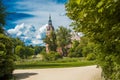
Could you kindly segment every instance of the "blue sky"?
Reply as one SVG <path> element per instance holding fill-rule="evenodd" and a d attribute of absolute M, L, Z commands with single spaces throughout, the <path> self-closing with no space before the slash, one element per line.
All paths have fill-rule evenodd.
<path fill-rule="evenodd" d="M 51 14 L 53 23 L 54 26 L 57 27 L 61 25 L 66 26 L 68 26 L 70 22 L 70 21 L 65 15 L 65 11 L 64 4 L 68 1 L 66 0 L 3 0 L 5 5 L 8 7 L 6 8 L 8 13 L 7 22 L 6 29 L 14 28 L 17 24 L 21 24 L 23 23 L 36 26 L 36 27 L 44 25 L 47 23 L 49 14 Z"/>
<path fill-rule="evenodd" d="M 23 40 L 26 44 L 40 45 L 43 44 L 42 38 L 45 36 L 46 26 L 48 22 L 49 13 L 50 14 L 51 14 L 53 25 L 56 28 L 58 28 L 58 26 L 62 26 L 60 25 L 67 27 L 70 25 L 71 21 L 65 14 L 65 8 L 64 4 L 68 1 L 66 0 L 3 0 L 7 10 L 8 14 L 7 18 L 6 19 L 7 23 L 5 27 L 5 28 L 8 32 L 10 34 L 14 37 L 18 37 Z"/>

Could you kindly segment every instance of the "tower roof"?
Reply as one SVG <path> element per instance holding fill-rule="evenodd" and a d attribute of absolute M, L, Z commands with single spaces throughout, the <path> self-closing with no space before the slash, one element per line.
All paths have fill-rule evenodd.
<path fill-rule="evenodd" d="M 51 15 L 49 13 L 49 18 L 48 25 L 52 25 Z"/>
<path fill-rule="evenodd" d="M 52 30 L 54 30 L 54 28 L 52 24 L 51 15 L 49 13 L 49 18 L 48 22 L 47 31 Z"/>

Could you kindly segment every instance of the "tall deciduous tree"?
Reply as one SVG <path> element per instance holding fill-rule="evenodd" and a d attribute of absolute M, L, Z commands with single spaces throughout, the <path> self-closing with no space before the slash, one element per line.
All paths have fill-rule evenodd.
<path fill-rule="evenodd" d="M 56 35 L 55 31 L 51 31 L 48 37 L 47 35 L 46 38 L 44 40 L 45 43 L 48 44 L 49 51 L 56 51 L 57 47 L 56 40 Z"/>
<path fill-rule="evenodd" d="M 57 38 L 56 42 L 57 41 L 58 48 L 59 46 L 62 50 L 63 57 L 64 56 L 68 55 L 67 54 L 67 49 L 69 44 L 70 46 L 71 42 L 71 35 L 70 32 L 72 31 L 62 26 L 60 26 L 58 30 L 57 28 L 56 34 Z"/>
<path fill-rule="evenodd" d="M 120 78 L 120 71 L 119 73 L 120 67 L 120 0 L 69 0 L 69 1 L 66 5 L 67 14 L 71 20 L 72 19 L 74 21 L 72 25 L 74 26 L 73 28 L 77 31 L 83 32 L 86 36 L 88 36 L 90 40 L 94 42 L 94 43 L 98 45 L 99 50 L 98 51 L 98 59 L 97 59 L 102 68 L 106 80 L 119 80 Z"/>
<path fill-rule="evenodd" d="M 5 18 L 6 14 L 4 4 L 3 6 L 2 0 L 0 0 L 0 80 L 9 80 L 11 78 L 13 70 L 14 70 L 14 54 L 12 52 L 13 46 L 12 42 L 9 37 L 5 36 L 4 33 L 3 27 L 5 24 Z"/>

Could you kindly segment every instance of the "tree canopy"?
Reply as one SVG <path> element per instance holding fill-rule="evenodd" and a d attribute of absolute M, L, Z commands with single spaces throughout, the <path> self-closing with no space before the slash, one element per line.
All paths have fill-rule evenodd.
<path fill-rule="evenodd" d="M 48 44 L 49 51 L 56 51 L 57 47 L 56 40 L 56 35 L 55 31 L 50 31 L 50 33 L 48 37 L 47 35 L 43 41 L 47 44 Z"/>
<path fill-rule="evenodd" d="M 12 73 L 14 69 L 14 59 L 13 48 L 13 44 L 10 38 L 11 37 L 6 36 L 4 33 L 4 29 L 3 28 L 5 24 L 5 20 L 6 14 L 5 7 L 2 2 L 2 0 L 0 0 L 0 80 L 8 80 L 12 77 Z"/>
<path fill-rule="evenodd" d="M 71 43 L 71 33 L 70 35 L 71 30 L 66 28 L 62 26 L 58 26 L 60 27 L 56 30 L 56 34 L 57 40 L 56 39 L 58 47 L 60 47 L 62 50 L 63 57 L 64 56 L 68 55 L 67 54 L 67 47 L 68 49 L 67 45 L 68 47 Z"/>
<path fill-rule="evenodd" d="M 9 37 L 6 36 L 2 34 L 0 34 L 0 79 L 3 80 L 8 80 L 12 74 L 12 73 L 14 69 L 14 54 L 12 53 L 13 45 L 12 47 L 12 42 Z"/>
<path fill-rule="evenodd" d="M 120 0 L 69 0 L 67 4 L 66 5 L 67 16 L 71 19 L 73 20 L 73 21 L 72 25 L 74 30 L 81 32 L 83 32 L 90 40 L 96 44 L 97 44 L 98 50 L 98 55 L 97 59 L 100 66 L 101 65 L 103 71 L 105 76 L 106 80 L 110 79 L 112 80 L 116 80 L 120 79 L 120 75 L 119 71 L 120 67 L 120 32 Z"/>

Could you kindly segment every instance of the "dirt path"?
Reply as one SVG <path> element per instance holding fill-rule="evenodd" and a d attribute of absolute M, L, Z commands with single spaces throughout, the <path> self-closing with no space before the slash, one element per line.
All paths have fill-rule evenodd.
<path fill-rule="evenodd" d="M 34 69 L 20 70 L 16 70 L 15 69 L 14 74 L 17 78 L 17 80 L 101 80 L 100 77 L 101 73 L 101 69 L 100 68 L 96 68 L 96 65 L 92 66 L 81 67 L 65 68 L 59 68 L 43 69 Z"/>

